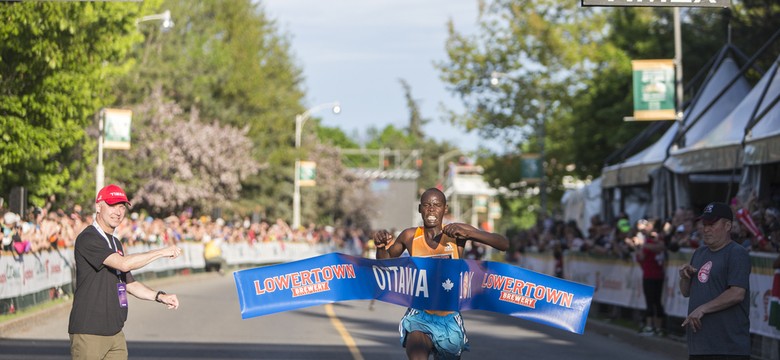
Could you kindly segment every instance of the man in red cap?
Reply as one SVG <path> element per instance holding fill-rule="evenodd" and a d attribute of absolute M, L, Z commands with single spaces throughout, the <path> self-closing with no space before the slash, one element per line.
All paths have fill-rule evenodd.
<path fill-rule="evenodd" d="M 127 293 L 131 294 L 139 299 L 156 301 L 165 305 L 170 309 L 177 309 L 180 304 L 176 295 L 154 290 L 135 280 L 130 271 L 138 269 L 160 258 L 174 259 L 181 254 L 181 249 L 175 246 L 153 250 L 144 253 L 126 254 L 121 243 L 114 235 L 114 231 L 123 221 L 130 204 L 124 191 L 119 186 L 111 184 L 101 189 L 97 194 L 95 220 L 91 226 L 87 226 L 77 237 L 74 252 L 76 267 L 76 289 L 69 322 L 69 331 L 71 342 L 71 354 L 73 359 L 128 359 L 127 345 L 122 329 L 127 318 L 128 308 Z"/>
<path fill-rule="evenodd" d="M 680 280 L 679 287 L 682 295 L 689 298 L 688 315 L 681 325 L 687 328 L 689 359 L 742 359 L 747 360 L 751 359 L 750 325 L 749 312 L 750 308 L 749 285 L 749 278 L 751 270 L 751 261 L 746 249 L 732 240 L 730 234 L 733 224 L 733 212 L 726 203 L 712 203 L 707 205 L 698 220 L 702 222 L 702 235 L 703 245 L 695 250 L 689 263 L 679 269 Z"/>

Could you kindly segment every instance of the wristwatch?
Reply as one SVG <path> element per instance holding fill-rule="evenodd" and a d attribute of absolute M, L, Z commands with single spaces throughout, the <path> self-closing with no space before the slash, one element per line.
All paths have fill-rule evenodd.
<path fill-rule="evenodd" d="M 161 303 L 163 303 L 162 302 L 159 297 L 160 295 L 164 295 L 168 293 L 165 292 L 160 290 L 161 291 L 158 291 L 155 297 L 155 301 Z"/>

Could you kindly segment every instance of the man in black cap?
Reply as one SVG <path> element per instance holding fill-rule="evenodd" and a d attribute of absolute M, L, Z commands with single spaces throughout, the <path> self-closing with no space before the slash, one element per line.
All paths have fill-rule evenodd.
<path fill-rule="evenodd" d="M 680 280 L 679 285 L 682 295 L 689 298 L 688 315 L 681 325 L 687 329 L 689 359 L 750 359 L 749 282 L 751 263 L 746 249 L 731 240 L 730 234 L 732 227 L 733 213 L 730 207 L 723 203 L 709 203 L 697 219 L 701 224 L 703 245 L 695 250 L 690 262 L 679 269 Z"/>

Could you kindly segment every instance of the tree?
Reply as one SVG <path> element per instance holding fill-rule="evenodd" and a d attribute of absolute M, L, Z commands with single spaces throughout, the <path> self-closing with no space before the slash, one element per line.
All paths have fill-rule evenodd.
<path fill-rule="evenodd" d="M 647 8 L 634 8 L 632 9 L 613 9 L 608 13 L 610 29 L 606 39 L 609 43 L 599 57 L 593 57 L 594 68 L 591 75 L 582 79 L 584 85 L 573 97 L 571 115 L 563 117 L 557 124 L 551 125 L 550 135 L 557 139 L 568 139 L 568 141 L 553 141 L 551 152 L 568 163 L 574 165 L 573 175 L 582 179 L 595 178 L 599 176 L 605 160 L 609 154 L 621 148 L 647 126 L 647 122 L 626 122 L 622 119 L 633 112 L 631 65 L 631 59 L 674 58 L 673 36 L 670 17 L 672 13 L 667 9 Z"/>
<path fill-rule="evenodd" d="M 142 31 L 147 35 L 145 45 L 134 49 L 138 64 L 122 84 L 119 104 L 139 104 L 157 85 L 161 87 L 163 96 L 178 105 L 186 113 L 199 112 L 198 118 L 210 121 L 217 119 L 221 125 L 247 130 L 246 135 L 254 144 L 248 152 L 260 166 L 260 172 L 242 181 L 241 199 L 229 205 L 232 211 L 246 213 L 254 210 L 270 217 L 290 217 L 290 211 L 295 153 L 293 146 L 295 114 L 302 112 L 303 93 L 301 89 L 302 77 L 292 58 L 287 37 L 278 30 L 276 24 L 266 14 L 259 3 L 245 0 L 227 2 L 212 0 L 193 2 L 178 0 L 168 0 L 160 7 L 171 10 L 176 26 L 163 34 L 154 26 L 143 27 Z"/>
<path fill-rule="evenodd" d="M 351 225 L 366 229 L 370 227 L 370 219 L 376 215 L 376 200 L 370 189 L 370 180 L 359 178 L 343 166 L 338 148 L 322 143 L 316 143 L 311 159 L 317 163 L 317 185 L 312 192 L 302 190 L 305 200 L 302 204 L 303 218 L 311 221 L 315 219 L 322 224 L 332 224 Z M 305 206 L 311 204 L 316 206 Z"/>
<path fill-rule="evenodd" d="M 571 175 L 581 179 L 595 178 L 600 175 L 606 157 L 623 146 L 646 127 L 647 123 L 626 123 L 621 120 L 632 112 L 630 64 L 631 59 L 670 58 L 674 57 L 672 13 L 669 9 L 647 8 L 579 8 L 577 3 L 542 0 L 495 0 L 481 4 L 479 16 L 480 32 L 470 37 L 459 34 L 450 24 L 450 35 L 447 41 L 448 61 L 439 64 L 443 79 L 463 101 L 467 111 L 462 114 L 451 113 L 451 120 L 467 129 L 478 129 L 484 136 L 501 137 L 514 141 L 518 152 L 538 152 L 544 143 L 547 176 L 552 203 L 562 195 L 562 176 Z M 724 13 L 710 9 L 686 9 L 683 13 L 683 63 L 685 80 L 689 82 L 727 40 Z M 770 0 L 735 1 L 732 33 L 750 48 L 757 49 L 779 28 L 778 4 Z M 506 154 L 490 160 L 483 159 L 494 184 L 518 184 L 518 173 L 488 168 L 494 164 L 512 164 L 513 154 Z M 545 135 L 542 144 L 535 139 L 540 133 Z M 764 30 L 754 31 L 743 23 Z"/>
<path fill-rule="evenodd" d="M 50 194 L 60 194 L 70 201 L 81 201 L 94 197 L 94 185 L 91 165 L 95 162 L 94 147 L 95 139 L 87 136 L 86 130 L 100 107 L 111 103 L 113 78 L 124 71 L 127 63 L 126 55 L 134 42 L 139 40 L 134 21 L 140 12 L 157 3 L 153 1 L 145 4 L 76 2 L 68 3 L 3 3 L 0 7 L 0 92 L 0 193 L 6 194 L 13 185 L 27 187 L 31 202 L 40 206 Z"/>
<path fill-rule="evenodd" d="M 555 138 L 557 124 L 572 114 L 574 96 L 583 86 L 583 79 L 588 78 L 602 53 L 615 51 L 613 46 L 605 42 L 604 36 L 607 25 L 605 12 L 579 7 L 578 3 L 547 0 L 520 1 L 496 0 L 482 3 L 478 19 L 480 31 L 475 35 L 468 37 L 458 33 L 451 23 L 447 43 L 448 61 L 437 64 L 443 80 L 448 84 L 451 91 L 464 100 L 465 114 L 450 113 L 451 121 L 469 130 L 477 129 L 483 136 L 502 139 L 516 147 L 517 151 L 527 153 L 545 151 L 545 176 L 551 202 L 560 197 L 562 190 L 560 178 L 564 173 L 566 163 L 554 146 L 559 141 L 568 140 Z M 503 176 L 487 179 L 491 184 L 504 185 L 519 183 L 519 171 L 509 172 L 496 171 L 488 168 L 487 175 Z M 485 164 L 503 164 L 512 159 L 489 161 Z"/>
<path fill-rule="evenodd" d="M 209 209 L 225 207 L 231 202 L 238 199 L 242 181 L 257 173 L 259 166 L 251 156 L 252 141 L 246 136 L 247 129 L 239 129 L 214 121 L 210 123 L 200 119 L 197 110 L 186 114 L 174 103 L 164 101 L 159 88 L 149 96 L 144 103 L 134 108 L 137 119 L 143 119 L 134 139 L 135 146 L 129 151 L 121 154 L 122 164 L 143 164 L 144 166 L 132 166 L 133 172 L 127 178 L 131 186 L 125 189 L 133 195 L 131 200 L 135 207 L 143 208 L 153 215 L 164 216 L 190 208 L 200 212 Z"/>
<path fill-rule="evenodd" d="M 398 79 L 404 91 L 407 107 L 409 111 L 409 124 L 408 131 L 410 136 L 420 141 L 424 138 L 424 133 L 422 129 L 423 126 L 431 121 L 422 117 L 419 107 L 418 100 L 413 97 L 411 90 L 411 86 L 403 79 Z"/>

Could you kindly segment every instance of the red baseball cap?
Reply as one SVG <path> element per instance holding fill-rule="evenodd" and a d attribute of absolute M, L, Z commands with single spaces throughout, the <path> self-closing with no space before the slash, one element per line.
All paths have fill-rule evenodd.
<path fill-rule="evenodd" d="M 129 206 L 131 205 L 123 189 L 113 183 L 104 187 L 99 191 L 96 199 L 96 203 L 103 201 L 110 205 L 114 205 L 118 203 L 125 203 Z"/>

